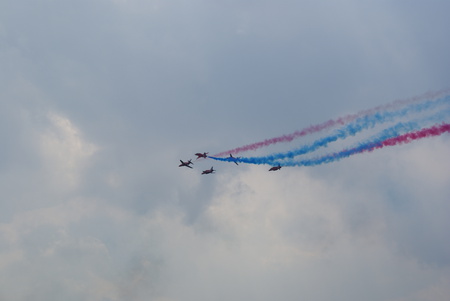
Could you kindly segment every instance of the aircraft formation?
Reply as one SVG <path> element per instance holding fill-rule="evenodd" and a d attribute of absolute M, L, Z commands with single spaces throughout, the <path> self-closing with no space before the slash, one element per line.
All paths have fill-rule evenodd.
<path fill-rule="evenodd" d="M 369 153 L 377 149 L 410 143 L 424 138 L 439 136 L 446 133 L 450 133 L 450 89 L 427 93 L 423 95 L 382 105 L 306 127 L 293 133 L 267 139 L 211 155 L 206 152 L 196 153 L 197 159 L 209 159 L 218 161 L 249 164 L 263 165 L 270 165 L 269 172 L 279 170 L 283 167 L 315 166 L 335 162 L 358 154 Z M 244 152 L 253 151 L 282 142 L 287 144 L 286 150 L 259 156 L 237 157 L 232 156 Z M 317 138 L 311 139 L 299 145 L 288 144 L 294 140 L 312 134 L 316 134 Z M 191 160 L 185 162 L 181 160 L 180 167 L 192 168 L 193 164 Z M 210 169 L 204 170 L 201 174 L 210 174 L 216 172 L 212 166 Z M 342 143 L 334 143 L 338 141 Z"/>
<path fill-rule="evenodd" d="M 196 153 L 197 159 L 209 159 L 218 161 L 248 164 L 269 165 L 269 171 L 277 171 L 286 166 L 315 166 L 335 162 L 358 154 L 369 153 L 377 149 L 410 143 L 424 138 L 438 136 L 450 132 L 450 89 L 427 93 L 423 95 L 382 105 L 306 127 L 293 133 L 267 139 L 211 155 L 206 152 Z M 243 152 L 254 151 L 264 147 L 268 147 L 278 143 L 286 143 L 286 150 L 259 156 L 237 157 L 232 156 Z M 315 133 L 317 137 L 310 141 L 294 145 L 290 142 Z M 192 168 L 192 160 L 185 162 L 181 160 L 180 167 Z M 205 170 L 201 174 L 210 174 L 216 171 L 212 168 Z M 342 143 L 334 143 L 338 141 Z"/>
<path fill-rule="evenodd" d="M 186 161 L 180 160 L 181 164 L 179 164 L 179 167 L 187 167 L 192 169 L 192 166 L 189 166 L 194 164 L 190 158 L 188 161 Z M 201 159 L 201 158 L 206 159 L 208 156 L 208 152 L 203 152 L 205 153 L 196 153 L 195 155 L 197 156 L 196 160 Z M 211 168 L 206 170 L 202 171 L 202 175 L 215 173 L 214 172 L 217 170 L 214 170 L 213 165 Z M 228 159 L 233 162 L 237 165 L 239 165 L 237 161 L 240 157 L 237 158 L 230 154 Z M 282 168 L 279 163 L 277 166 L 273 166 L 268 170 L 271 171 L 276 171 Z"/>
<path fill-rule="evenodd" d="M 179 167 L 187 167 L 192 169 L 192 166 L 190 166 L 191 164 L 193 165 L 192 159 L 190 159 L 187 161 L 180 160 L 181 164 L 180 163 Z M 208 156 L 207 157 L 208 152 L 203 152 L 205 153 L 196 153 L 195 156 L 197 156 L 196 160 L 200 159 L 201 158 L 207 158 Z M 206 170 L 202 171 L 201 175 L 207 174 L 211 174 L 215 172 L 215 171 L 212 166 L 211 168 Z"/>

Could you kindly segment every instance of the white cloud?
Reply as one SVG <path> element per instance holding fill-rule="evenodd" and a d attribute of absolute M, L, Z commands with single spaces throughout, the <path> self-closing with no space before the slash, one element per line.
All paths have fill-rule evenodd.
<path fill-rule="evenodd" d="M 68 118 L 53 112 L 47 114 L 50 122 L 50 127 L 40 134 L 40 143 L 42 154 L 45 159 L 46 171 L 50 176 L 50 180 L 55 186 L 64 187 L 68 189 L 75 189 L 79 183 L 81 173 L 86 164 L 89 157 L 93 155 L 97 149 L 95 145 L 84 140 L 79 130 L 72 123 Z"/>
<path fill-rule="evenodd" d="M 348 212 L 349 208 L 359 202 L 366 203 L 369 208 L 376 208 L 380 195 L 362 194 L 363 182 L 356 182 L 353 191 L 344 191 L 341 186 L 314 178 L 305 171 L 284 168 L 280 173 L 261 172 L 261 167 L 254 167 L 245 172 L 217 176 L 222 186 L 203 216 L 203 220 L 192 226 L 185 225 L 182 218 L 160 214 L 153 225 L 164 232 L 160 246 L 163 251 L 169 289 L 164 293 L 172 300 L 220 299 L 249 299 L 270 300 L 281 297 L 287 300 L 306 298 L 313 300 L 346 300 L 350 299 L 387 300 L 415 294 L 417 290 L 443 290 L 445 281 L 448 277 L 448 267 L 442 270 L 422 265 L 416 258 L 406 257 L 391 244 L 386 232 L 386 222 L 382 209 L 375 213 L 359 231 L 349 229 Z M 390 223 L 390 227 L 399 227 L 394 223 Z"/>

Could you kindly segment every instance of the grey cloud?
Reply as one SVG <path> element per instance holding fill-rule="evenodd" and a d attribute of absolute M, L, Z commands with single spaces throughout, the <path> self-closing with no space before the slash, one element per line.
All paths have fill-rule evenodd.
<path fill-rule="evenodd" d="M 0 5 L 0 135 L 2 142 L 0 168 L 1 184 L 0 237 L 1 297 L 10 300 L 138 300 L 275 299 L 346 300 L 350 299 L 389 300 L 435 296 L 448 281 L 448 248 L 446 244 L 448 181 L 445 165 L 432 159 L 446 157 L 446 136 L 428 148 L 420 144 L 410 145 L 411 154 L 401 148 L 364 155 L 318 168 L 286 169 L 273 175 L 264 167 L 232 166 L 209 161 L 195 161 L 193 170 L 178 167 L 178 159 L 191 159 L 196 151 L 214 153 L 295 130 L 348 113 L 441 88 L 448 84 L 447 4 L 438 0 L 426 5 L 378 2 L 343 1 L 326 6 L 312 1 L 235 1 L 224 3 L 171 1 L 115 1 L 3 1 Z M 64 133 L 47 114 L 55 114 L 70 125 Z M 199 175 L 212 164 L 219 172 L 211 177 Z"/>

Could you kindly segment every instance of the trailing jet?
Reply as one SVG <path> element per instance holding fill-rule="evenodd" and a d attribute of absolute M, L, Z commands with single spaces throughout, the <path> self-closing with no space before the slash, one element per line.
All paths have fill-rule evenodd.
<path fill-rule="evenodd" d="M 194 154 L 197 156 L 197 159 L 202 158 L 207 158 L 207 156 L 208 152 L 203 152 L 205 153 L 198 153 Z"/>
<path fill-rule="evenodd" d="M 189 161 L 185 162 L 181 160 L 180 159 L 181 165 L 180 163 L 179 167 L 183 167 L 183 166 L 191 168 L 193 168 L 189 165 L 192 164 L 193 164 L 191 160 L 191 158 Z"/>
<path fill-rule="evenodd" d="M 279 163 L 278 166 L 274 166 L 269 169 L 269 171 L 277 171 L 277 170 L 281 169 L 281 167 Z"/>
<path fill-rule="evenodd" d="M 209 174 L 214 173 L 215 170 L 214 170 L 212 166 L 211 169 L 205 170 L 202 172 L 202 176 L 204 174 Z"/>
<path fill-rule="evenodd" d="M 232 158 L 234 163 L 237 165 L 238 165 L 238 161 L 237 163 L 236 159 L 239 159 L 234 157 L 233 158 L 232 154 L 230 154 L 230 158 Z"/>

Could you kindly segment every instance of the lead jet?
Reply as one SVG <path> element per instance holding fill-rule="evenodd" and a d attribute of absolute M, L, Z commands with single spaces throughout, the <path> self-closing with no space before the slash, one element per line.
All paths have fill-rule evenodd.
<path fill-rule="evenodd" d="M 196 160 L 200 158 L 207 158 L 207 156 L 208 152 L 203 152 L 205 153 L 198 153 L 194 154 L 198 157 L 197 158 Z"/>
<path fill-rule="evenodd" d="M 215 170 L 214 170 L 212 166 L 211 169 L 205 170 L 202 172 L 202 176 L 204 174 L 209 174 L 214 173 Z"/>
<path fill-rule="evenodd" d="M 179 167 L 183 167 L 184 166 L 189 168 L 193 168 L 189 165 L 192 164 L 193 164 L 191 160 L 191 158 L 189 161 L 185 162 L 181 160 L 180 159 L 181 165 L 180 163 Z"/>
<path fill-rule="evenodd" d="M 230 157 L 235 164 L 238 165 L 238 161 L 237 163 L 236 159 L 239 159 L 239 157 L 237 158 L 233 157 L 231 153 L 230 156 Z"/>
<path fill-rule="evenodd" d="M 277 170 L 281 169 L 281 167 L 279 163 L 278 166 L 274 166 L 269 169 L 269 171 L 277 171 Z"/>

